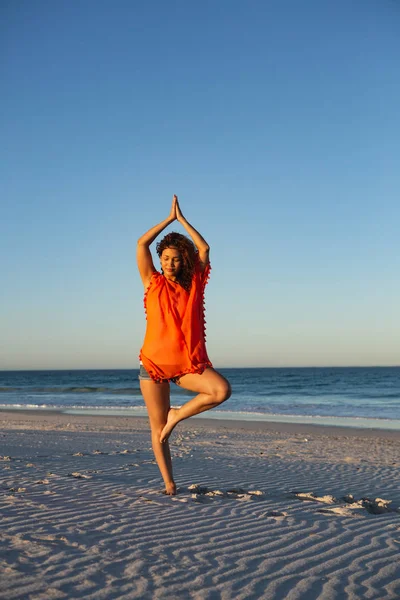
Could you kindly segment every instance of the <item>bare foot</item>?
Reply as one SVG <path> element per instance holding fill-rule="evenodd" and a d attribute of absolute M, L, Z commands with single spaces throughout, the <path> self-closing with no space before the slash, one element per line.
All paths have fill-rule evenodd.
<path fill-rule="evenodd" d="M 163 429 L 161 433 L 160 440 L 161 444 L 167 441 L 174 428 L 177 424 L 179 422 L 177 417 L 178 409 L 170 408 L 167 418 L 167 422 Z"/>
<path fill-rule="evenodd" d="M 175 482 L 171 482 L 167 484 L 164 492 L 163 493 L 167 495 L 176 495 L 176 486 Z"/>

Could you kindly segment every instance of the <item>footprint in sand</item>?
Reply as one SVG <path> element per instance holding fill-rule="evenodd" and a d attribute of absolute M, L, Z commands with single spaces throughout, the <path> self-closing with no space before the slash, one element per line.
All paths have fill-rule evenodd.
<path fill-rule="evenodd" d="M 332 495 L 318 496 L 312 492 L 292 492 L 297 498 L 301 500 L 308 501 L 320 502 L 326 504 L 335 504 L 338 502 L 336 498 Z"/>
<path fill-rule="evenodd" d="M 390 512 L 400 512 L 400 509 L 396 509 L 391 507 L 390 505 L 392 501 L 380 498 L 376 498 L 372 500 L 368 498 L 362 498 L 360 502 L 361 502 L 363 507 L 371 514 L 382 514 Z"/>
<path fill-rule="evenodd" d="M 326 508 L 322 508 L 317 510 L 318 513 L 337 516 L 352 517 L 361 517 L 362 515 L 361 514 L 356 512 L 355 510 L 345 506 L 340 506 L 338 507 Z"/>
<path fill-rule="evenodd" d="M 68 475 L 68 476 L 73 477 L 79 479 L 90 479 L 91 477 L 91 476 L 84 474 L 82 474 L 78 472 L 74 472 L 69 474 Z"/>
<path fill-rule="evenodd" d="M 188 487 L 188 491 L 191 492 L 192 499 L 198 502 L 206 502 L 215 499 L 235 499 L 241 501 L 253 500 L 256 498 L 260 498 L 264 495 L 262 491 L 258 490 L 246 490 L 239 488 L 224 490 L 212 490 L 204 486 L 193 484 Z"/>
<path fill-rule="evenodd" d="M 211 499 L 209 497 L 195 493 L 191 495 L 191 497 L 194 502 L 201 503 L 207 503 L 211 502 Z"/>
<path fill-rule="evenodd" d="M 317 512 L 325 514 L 331 514 L 345 516 L 356 516 L 356 511 L 365 510 L 371 514 L 378 515 L 391 512 L 400 512 L 399 508 L 393 508 L 390 506 L 393 501 L 380 498 L 369 499 L 371 498 L 362 498 L 358 501 L 351 493 L 344 496 L 339 500 L 332 495 L 318 496 L 312 492 L 292 492 L 299 500 L 317 502 L 329 505 L 338 504 L 339 506 L 328 508 L 320 508 Z"/>

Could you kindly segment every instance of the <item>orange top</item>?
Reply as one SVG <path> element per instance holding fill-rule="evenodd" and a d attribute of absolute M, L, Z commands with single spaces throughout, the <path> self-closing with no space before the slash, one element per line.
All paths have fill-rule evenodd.
<path fill-rule="evenodd" d="M 193 276 L 190 292 L 186 291 L 181 285 L 168 279 L 157 271 L 153 273 L 144 297 L 144 304 L 147 322 L 145 338 L 139 357 L 150 376 L 154 381 L 168 380 L 189 373 L 202 373 L 207 366 L 213 367 L 207 355 L 205 343 L 204 291 L 209 278 L 210 268 L 209 263 L 202 272 L 197 263 Z"/>

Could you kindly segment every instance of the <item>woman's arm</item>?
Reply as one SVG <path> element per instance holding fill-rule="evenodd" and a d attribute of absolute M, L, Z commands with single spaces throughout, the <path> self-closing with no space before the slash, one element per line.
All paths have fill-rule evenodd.
<path fill-rule="evenodd" d="M 137 263 L 140 275 L 145 288 L 145 290 L 148 286 L 153 273 L 154 273 L 155 269 L 151 253 L 149 248 L 151 244 L 162 231 L 171 223 L 176 219 L 176 207 L 177 199 L 175 195 L 173 198 L 171 210 L 169 217 L 153 227 L 138 239 L 137 244 Z"/>
<path fill-rule="evenodd" d="M 210 247 L 198 231 L 186 220 L 181 211 L 177 197 L 175 195 L 176 201 L 176 218 L 178 221 L 185 229 L 192 239 L 199 253 L 200 263 L 203 270 L 209 262 L 209 253 Z"/>

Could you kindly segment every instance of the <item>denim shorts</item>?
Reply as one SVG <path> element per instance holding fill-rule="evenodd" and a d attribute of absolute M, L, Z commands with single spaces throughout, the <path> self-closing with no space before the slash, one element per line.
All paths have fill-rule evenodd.
<path fill-rule="evenodd" d="M 152 381 L 152 379 L 142 363 L 140 363 L 139 368 L 139 377 L 138 375 L 139 380 L 148 381 Z M 169 379 L 171 380 L 166 379 L 162 381 L 156 383 L 162 383 L 170 381 L 178 385 L 180 377 L 177 377 L 173 378 Z"/>
<path fill-rule="evenodd" d="M 144 380 L 151 381 L 151 378 L 149 374 L 142 363 L 140 363 L 139 376 L 138 375 L 139 380 Z"/>

